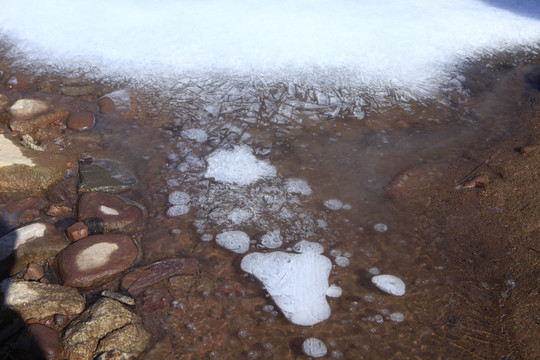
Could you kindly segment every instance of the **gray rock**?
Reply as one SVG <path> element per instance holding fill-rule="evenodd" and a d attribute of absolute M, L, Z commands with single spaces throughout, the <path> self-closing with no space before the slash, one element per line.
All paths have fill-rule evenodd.
<path fill-rule="evenodd" d="M 29 263 L 36 263 L 53 257 L 71 243 L 63 236 L 63 234 L 52 225 L 44 222 L 38 222 L 29 224 L 12 231 L 0 238 L 0 268 L 2 272 L 7 271 L 12 275 L 22 271 Z"/>
<path fill-rule="evenodd" d="M 81 181 L 79 185 L 79 193 L 104 191 L 107 192 L 118 192 L 129 188 L 138 182 L 137 180 L 118 164 L 111 161 L 103 160 L 98 160 L 91 164 L 81 164 L 79 168 L 79 173 L 81 177 Z"/>
<path fill-rule="evenodd" d="M 145 347 L 149 337 L 148 333 L 142 328 L 140 318 L 135 314 L 120 303 L 110 298 L 101 298 L 69 325 L 62 340 L 66 356 L 71 360 L 88 360 L 92 359 L 101 353 L 115 348 L 127 353 L 131 349 L 137 350 Z M 134 330 L 131 325 L 135 326 Z"/>
<path fill-rule="evenodd" d="M 9 192 L 43 190 L 60 180 L 66 176 L 68 159 L 60 155 L 47 153 L 47 154 L 30 150 L 21 146 L 11 137 L 5 134 L 0 134 L 0 167 L 0 192 Z"/>
<path fill-rule="evenodd" d="M 91 236 L 81 239 L 65 248 L 57 257 L 58 265 L 60 276 L 64 284 L 68 286 L 83 287 L 89 287 L 105 279 L 115 275 L 131 267 L 137 259 L 139 254 L 137 245 L 132 237 L 127 234 L 107 234 Z"/>
<path fill-rule="evenodd" d="M 25 320 L 32 319 L 44 319 L 56 314 L 71 316 L 81 313 L 85 307 L 85 299 L 76 289 L 69 287 L 53 284 L 47 284 L 36 282 L 20 280 L 6 279 L 1 284 L 0 291 L 4 299 L 3 307 L 15 311 Z"/>
<path fill-rule="evenodd" d="M 46 101 L 34 99 L 20 99 L 15 102 L 10 108 L 9 106 L 8 112 L 15 118 L 27 118 L 39 115 L 48 112 L 53 107 L 50 103 Z"/>

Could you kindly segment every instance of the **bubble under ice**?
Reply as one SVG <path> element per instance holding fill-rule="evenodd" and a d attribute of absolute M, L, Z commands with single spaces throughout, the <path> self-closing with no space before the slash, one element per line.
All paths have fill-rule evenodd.
<path fill-rule="evenodd" d="M 372 282 L 376 287 L 385 292 L 397 296 L 403 296 L 406 291 L 406 287 L 404 282 L 399 278 L 395 276 L 391 275 L 377 275 L 372 278 Z"/>
<path fill-rule="evenodd" d="M 322 248 L 319 244 L 302 241 L 300 246 L 295 246 L 301 253 L 290 253 L 279 251 L 268 253 L 251 253 L 242 258 L 241 269 L 253 275 L 262 282 L 268 292 L 286 318 L 296 325 L 310 326 L 322 322 L 330 316 L 331 312 L 326 296 L 337 296 L 341 295 L 338 286 L 328 286 L 328 280 L 332 266 L 331 260 L 322 255 Z"/>

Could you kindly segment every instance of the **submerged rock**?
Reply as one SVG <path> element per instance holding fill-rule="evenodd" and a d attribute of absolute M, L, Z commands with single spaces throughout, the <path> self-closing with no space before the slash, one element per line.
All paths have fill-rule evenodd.
<path fill-rule="evenodd" d="M 131 230 L 136 228 L 143 223 L 143 213 L 141 205 L 137 206 L 126 203 L 126 201 L 116 195 L 99 192 L 83 194 L 80 198 L 78 207 L 79 219 L 82 220 L 89 218 L 100 218 L 103 220 L 104 230 L 106 232 L 118 230 Z"/>
<path fill-rule="evenodd" d="M 260 253 L 252 253 L 244 257 L 241 263 L 241 268 L 259 279 L 287 319 L 297 325 L 310 326 L 326 320 L 332 313 L 325 296 L 340 296 L 342 291 L 336 286 L 328 286 L 328 279 L 332 266 L 331 260 L 322 255 L 322 248 L 319 244 L 302 241 L 294 247 L 302 252 L 298 254 L 284 252 Z"/>
<path fill-rule="evenodd" d="M 47 101 L 34 99 L 20 99 L 15 102 L 8 110 L 11 116 L 15 118 L 27 118 L 36 116 L 47 112 L 52 108 L 52 104 Z"/>
<path fill-rule="evenodd" d="M 119 302 L 106 297 L 100 299 L 69 325 L 62 340 L 67 357 L 71 360 L 89 360 L 94 358 L 102 352 L 106 352 L 113 349 L 117 349 L 123 352 L 132 353 L 136 356 L 142 352 L 148 343 L 150 336 L 143 328 L 139 317 Z"/>
<path fill-rule="evenodd" d="M 95 117 L 93 113 L 88 111 L 85 111 L 72 114 L 68 117 L 66 125 L 71 129 L 77 131 L 84 131 L 92 129 L 95 125 Z"/>
<path fill-rule="evenodd" d="M 58 256 L 58 264 L 60 276 L 65 285 L 79 287 L 89 287 L 100 281 L 117 274 L 127 269 L 132 266 L 138 257 L 138 247 L 131 236 L 127 234 L 107 234 L 105 235 L 97 235 L 91 236 L 81 239 L 65 248 Z"/>
<path fill-rule="evenodd" d="M 120 162 L 107 159 L 91 159 L 91 164 L 85 163 L 79 165 L 79 174 L 81 178 L 81 181 L 79 185 L 79 193 L 104 191 L 107 192 L 118 192 L 129 188 L 133 186 L 137 183 L 137 179 Z"/>
<path fill-rule="evenodd" d="M 31 344 L 36 347 L 35 352 L 38 356 L 40 355 L 48 360 L 52 360 L 60 358 L 62 350 L 60 340 L 57 332 L 49 327 L 39 323 L 34 323 L 28 325 L 26 330 Z"/>
<path fill-rule="evenodd" d="M 69 244 L 60 231 L 56 229 L 53 225 L 43 222 L 36 222 L 19 228 L 14 230 L 0 238 L 0 268 L 2 272 L 7 271 L 12 275 L 17 273 L 22 270 L 30 263 L 36 263 L 54 257 Z"/>
<path fill-rule="evenodd" d="M 15 118 L 10 120 L 9 126 L 12 131 L 23 132 L 29 132 L 34 130 L 41 129 L 53 123 L 60 123 L 61 127 L 65 127 L 65 120 L 69 117 L 70 113 L 69 111 L 59 109 L 52 112 L 33 117 L 27 118 Z"/>
<path fill-rule="evenodd" d="M 85 298 L 74 288 L 53 284 L 47 284 L 30 281 L 6 279 L 1 284 L 0 290 L 3 295 L 4 302 L 3 306 L 16 312 L 25 320 L 32 319 L 44 319 L 56 314 L 71 316 L 81 313 L 85 307 Z"/>
<path fill-rule="evenodd" d="M 67 158 L 63 156 L 49 153 L 45 154 L 27 149 L 17 144 L 14 139 L 4 134 L 0 134 L 0 167 L 0 192 L 43 190 L 65 177 L 67 172 Z"/>

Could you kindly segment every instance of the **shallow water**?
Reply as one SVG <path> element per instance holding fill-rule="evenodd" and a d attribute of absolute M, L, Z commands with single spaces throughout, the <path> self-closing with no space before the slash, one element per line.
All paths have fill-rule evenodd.
<path fill-rule="evenodd" d="M 458 185 L 463 174 L 444 173 L 446 163 L 461 157 L 470 161 L 471 169 L 489 156 L 483 151 L 496 144 L 510 148 L 517 137 L 526 136 L 514 122 L 520 113 L 524 95 L 531 89 L 524 76 L 534 69 L 518 62 L 540 63 L 535 54 L 507 58 L 503 55 L 467 65 L 452 86 L 430 99 L 405 99 L 391 90 L 378 96 L 357 88 L 331 88 L 285 81 L 270 83 L 262 79 L 235 79 L 215 77 L 170 83 L 157 83 L 148 88 L 125 87 L 131 98 L 113 115 L 98 115 L 98 126 L 89 133 L 70 134 L 66 153 L 97 153 L 124 162 L 137 176 L 142 184 L 124 195 L 145 204 L 149 215 L 146 229 L 141 234 L 144 265 L 169 257 L 196 257 L 201 263 L 200 273 L 155 285 L 137 298 L 137 311 L 154 337 L 143 359 L 204 358 L 302 358 L 301 341 L 312 336 L 322 340 L 329 348 L 329 357 L 348 359 L 430 358 L 461 358 L 448 355 L 444 332 L 449 323 L 443 310 L 449 304 L 449 281 L 442 259 L 437 256 L 437 239 L 422 230 L 443 222 L 445 218 L 418 219 L 414 213 L 424 206 L 407 197 L 407 191 L 417 191 L 425 177 Z M 291 324 L 279 311 L 257 280 L 243 273 L 239 266 L 242 256 L 219 247 L 214 241 L 202 241 L 203 234 L 215 235 L 225 230 L 242 230 L 253 240 L 252 250 L 261 249 L 260 240 L 266 232 L 279 229 L 284 239 L 281 251 L 303 239 L 321 243 L 334 264 L 329 280 L 343 289 L 342 297 L 328 300 L 333 313 L 328 320 L 309 328 Z M 244 186 L 225 185 L 204 177 L 208 156 L 215 151 L 239 145 L 250 147 L 258 159 L 275 166 L 278 175 Z M 65 80 L 58 75 L 41 75 L 50 87 L 40 95 L 58 104 L 92 110 L 92 95 L 81 100 L 56 94 L 55 86 Z M 402 298 L 380 292 L 369 281 L 377 273 L 396 275 L 405 281 L 408 290 Z M 167 217 L 169 193 L 179 190 L 190 194 L 190 213 L 176 217 Z M 312 191 L 311 195 L 290 194 L 285 185 L 288 178 L 305 179 Z M 390 184 L 411 168 L 415 179 L 397 190 Z M 189 129 L 201 129 L 209 137 L 202 143 L 181 133 Z M 323 202 L 336 198 L 347 206 L 338 210 L 327 209 Z M 334 263 L 338 253 L 351 261 L 345 268 Z M 33 95 L 22 90 L 17 96 Z M 13 70 L 6 61 L 1 67 Z"/>

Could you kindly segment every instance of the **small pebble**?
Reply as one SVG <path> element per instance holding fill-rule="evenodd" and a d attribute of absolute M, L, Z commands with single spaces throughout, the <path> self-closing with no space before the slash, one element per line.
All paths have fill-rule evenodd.
<path fill-rule="evenodd" d="M 95 117 L 93 113 L 86 111 L 78 112 L 71 115 L 70 116 L 67 121 L 67 126 L 71 129 L 77 131 L 85 131 L 91 129 L 95 126 Z"/>
<path fill-rule="evenodd" d="M 27 270 L 24 276 L 24 279 L 29 280 L 37 280 L 41 279 L 44 275 L 44 271 L 43 267 L 37 264 L 33 263 L 32 263 L 28 265 Z"/>

